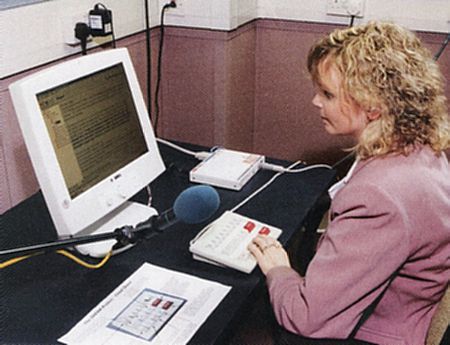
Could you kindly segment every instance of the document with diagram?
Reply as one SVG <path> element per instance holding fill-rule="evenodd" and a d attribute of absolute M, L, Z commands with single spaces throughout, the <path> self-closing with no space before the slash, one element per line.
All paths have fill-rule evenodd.
<path fill-rule="evenodd" d="M 221 284 L 145 263 L 125 281 L 118 287 L 65 335 L 58 340 L 63 343 L 70 345 L 124 345 L 178 345 L 187 343 L 210 314 L 232 288 Z"/>

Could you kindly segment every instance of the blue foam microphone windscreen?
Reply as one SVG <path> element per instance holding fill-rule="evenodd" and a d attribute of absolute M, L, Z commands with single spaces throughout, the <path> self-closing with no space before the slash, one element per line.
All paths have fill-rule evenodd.
<path fill-rule="evenodd" d="M 173 210 L 177 219 L 182 222 L 189 224 L 193 224 L 200 223 L 207 220 L 209 218 L 216 212 L 220 204 L 220 198 L 218 192 L 212 187 L 205 185 L 200 185 L 198 186 L 190 187 L 182 192 L 175 201 L 173 206 Z"/>

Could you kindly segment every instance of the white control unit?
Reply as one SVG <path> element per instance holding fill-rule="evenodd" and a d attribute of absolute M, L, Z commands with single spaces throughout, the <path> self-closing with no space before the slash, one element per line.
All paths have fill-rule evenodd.
<path fill-rule="evenodd" d="M 261 155 L 247 153 L 243 152 L 224 149 L 219 149 L 210 154 L 210 156 L 200 163 L 190 171 L 190 182 L 202 183 L 233 190 L 240 190 L 258 171 L 261 164 L 265 161 L 265 157 Z"/>

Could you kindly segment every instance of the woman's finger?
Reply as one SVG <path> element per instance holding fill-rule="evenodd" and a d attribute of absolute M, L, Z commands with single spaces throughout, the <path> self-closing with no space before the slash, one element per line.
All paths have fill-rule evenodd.
<path fill-rule="evenodd" d="M 252 242 L 247 247 L 250 252 L 254 255 L 257 261 L 258 261 L 262 258 L 264 254 L 261 248 L 256 244 Z"/>

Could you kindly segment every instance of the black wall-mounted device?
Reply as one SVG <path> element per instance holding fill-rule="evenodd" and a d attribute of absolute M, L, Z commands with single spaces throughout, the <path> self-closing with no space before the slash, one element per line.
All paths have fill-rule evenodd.
<path fill-rule="evenodd" d="M 100 4 L 96 4 L 93 9 L 89 11 L 89 24 L 91 31 L 91 35 L 95 37 L 96 36 L 106 36 L 111 35 L 113 30 L 112 27 L 112 11 L 107 9 L 106 7 Z"/>

